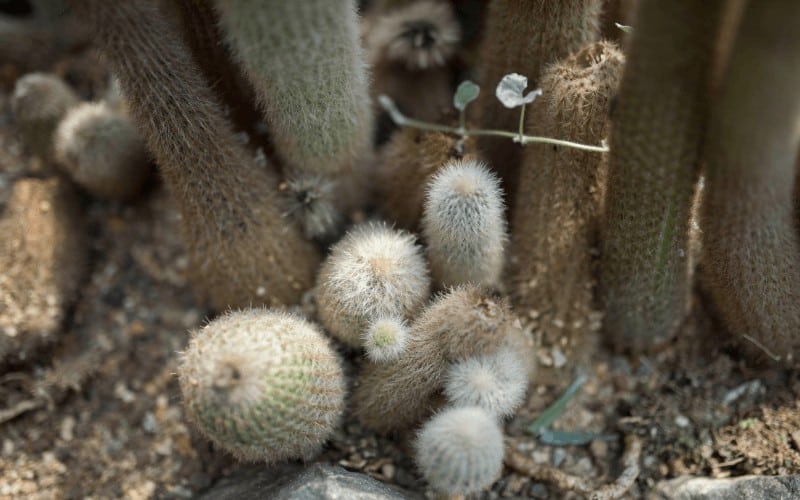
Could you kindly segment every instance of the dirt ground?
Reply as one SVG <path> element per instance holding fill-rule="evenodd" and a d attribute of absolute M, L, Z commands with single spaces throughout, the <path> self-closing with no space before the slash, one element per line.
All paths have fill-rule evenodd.
<path fill-rule="evenodd" d="M 186 344 L 189 331 L 209 319 L 209 312 L 195 302 L 186 277 L 189 263 L 178 237 L 179 218 L 163 186 L 155 179 L 142 199 L 132 204 L 100 202 L 83 195 L 83 208 L 90 234 L 90 272 L 60 333 L 58 343 L 40 353 L 35 363 L 3 369 L 0 379 L 0 498 L 188 498 L 240 466 L 193 432 L 183 413 L 176 376 L 176 355 Z M 692 312 L 676 341 L 656 355 L 632 359 L 598 348 L 585 369 L 565 360 L 558 343 L 538 346 L 539 375 L 530 387 L 528 404 L 507 425 L 509 444 L 539 462 L 603 485 L 618 476 L 625 435 L 636 434 L 643 442 L 640 474 L 627 497 L 640 498 L 660 480 L 684 474 L 724 477 L 748 474 L 788 474 L 800 472 L 800 381 L 797 372 L 748 369 L 728 342 L 701 290 L 697 290 Z M 407 453 L 407 436 L 375 437 L 349 418 L 318 459 L 367 473 L 378 479 L 416 491 L 427 491 Z M 583 446 L 548 446 L 525 434 L 526 427 L 583 369 L 589 380 L 555 425 L 556 429 L 594 431 L 600 437 Z M 47 168 L 24 152 L 12 125 L 6 88 L 0 91 L 0 196 L 18 177 L 43 175 Z M 512 497 L 563 498 L 563 494 L 553 484 L 537 481 L 509 469 L 482 498 Z M 87 96 L 99 78 L 72 82 Z M 305 313 L 314 314 L 310 295 L 301 307 Z M 74 67 L 66 63 L 59 71 L 68 76 Z"/>

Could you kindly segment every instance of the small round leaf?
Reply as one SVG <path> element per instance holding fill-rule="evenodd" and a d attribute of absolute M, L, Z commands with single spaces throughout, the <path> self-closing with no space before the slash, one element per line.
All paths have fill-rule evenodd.
<path fill-rule="evenodd" d="M 453 100 L 455 108 L 460 111 L 464 111 L 467 105 L 478 97 L 480 89 L 480 87 L 472 81 L 466 80 L 459 85 L 454 96 L 454 100 Z"/>
<path fill-rule="evenodd" d="M 522 95 L 528 83 L 527 77 L 514 73 L 504 76 L 498 85 L 496 91 L 496 96 L 506 108 L 513 108 L 525 105 L 531 103 L 538 96 L 542 93 L 541 89 L 536 89 L 526 95 Z"/>

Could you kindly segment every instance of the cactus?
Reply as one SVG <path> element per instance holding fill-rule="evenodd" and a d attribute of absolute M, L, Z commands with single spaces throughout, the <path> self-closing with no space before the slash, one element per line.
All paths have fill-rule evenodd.
<path fill-rule="evenodd" d="M 43 73 L 31 73 L 17 80 L 11 99 L 11 108 L 18 128 L 22 136 L 22 140 L 29 151 L 45 159 L 50 159 L 52 155 L 54 131 L 68 110 L 78 104 L 79 100 L 77 96 L 71 88 L 57 76 Z"/>
<path fill-rule="evenodd" d="M 94 195 L 101 198 L 125 200 L 135 197 L 140 191 L 149 173 L 148 157 L 142 141 L 128 117 L 102 103 L 82 103 L 69 110 L 54 133 L 54 158 L 70 175 L 75 182 Z"/>
<path fill-rule="evenodd" d="M 402 228 L 410 230 L 416 230 L 423 213 L 425 187 L 436 171 L 451 160 L 456 159 L 475 160 L 474 138 L 463 139 L 440 132 L 431 132 L 405 128 L 396 132 L 382 150 L 378 168 L 378 184 L 383 188 L 378 199 L 381 210 L 385 217 Z"/>
<path fill-rule="evenodd" d="M 704 2 L 643 0 L 640 5 L 612 122 L 610 158 L 600 273 L 600 294 L 605 312 L 604 328 L 618 349 L 647 350 L 671 338 L 686 314 L 689 293 L 687 236 L 693 188 L 699 165 L 709 98 L 710 65 L 723 2 L 719 0 Z"/>
<path fill-rule="evenodd" d="M 339 424 L 343 413 L 346 385 L 340 360 L 322 333 L 311 323 L 286 313 L 267 310 L 251 309 L 229 313 L 216 319 L 195 333 L 180 360 L 179 377 L 185 408 L 191 420 L 206 437 L 241 460 L 272 463 L 294 458 L 309 459 L 317 452 Z"/>
<path fill-rule="evenodd" d="M 56 340 L 56 335 L 79 288 L 86 269 L 88 250 L 82 214 L 72 186 L 62 179 L 53 178 L 45 180 L 22 179 L 15 182 L 0 219 L 0 325 L 0 366 L 8 361 L 16 362 L 29 361 L 39 348 Z"/>
<path fill-rule="evenodd" d="M 522 403 L 527 390 L 529 377 L 526 369 L 524 355 L 504 345 L 494 353 L 475 357 L 453 364 L 447 372 L 444 385 L 444 393 L 450 403 L 457 407 L 478 406 L 499 418 L 512 416 Z"/>
<path fill-rule="evenodd" d="M 789 19 L 800 19 L 800 3 L 788 0 L 771 2 L 750 2 L 745 10 L 718 100 L 712 109 L 709 137 L 706 143 L 707 173 L 701 220 L 703 239 L 703 268 L 709 281 L 711 295 L 726 325 L 753 360 L 764 360 L 768 357 L 796 366 L 800 353 L 800 238 L 794 217 L 795 203 L 794 199 L 795 161 L 799 146 L 800 100 L 796 97 L 800 82 L 800 39 Z"/>
<path fill-rule="evenodd" d="M 364 57 L 359 44 L 358 19 L 354 0 L 305 0 L 300 2 L 279 0 L 258 0 L 238 1 L 216 0 L 215 4 L 228 42 L 255 91 L 260 108 L 268 126 L 278 154 L 293 173 L 330 174 L 350 170 L 369 147 L 371 116 L 367 87 L 368 81 Z"/>
<path fill-rule="evenodd" d="M 504 445 L 502 432 L 496 420 L 481 407 L 464 407 L 462 408 L 450 408 L 438 414 L 423 426 L 414 442 L 416 463 L 425 478 L 435 490 L 451 495 L 464 495 L 478 492 L 489 487 L 499 476 L 503 468 Z"/>
<path fill-rule="evenodd" d="M 364 41 L 373 75 L 370 91 L 373 102 L 382 94 L 391 96 L 403 112 L 422 120 L 438 119 L 443 109 L 448 109 L 451 104 L 453 71 L 451 62 L 460 43 L 460 28 L 453 12 L 453 8 L 448 2 L 420 0 L 399 7 L 382 9 L 380 5 L 371 7 L 366 16 Z"/>
<path fill-rule="evenodd" d="M 523 154 L 523 166 L 512 222 L 511 260 L 514 304 L 522 310 L 540 311 L 540 325 L 543 335 L 554 344 L 564 337 L 580 347 L 588 329 L 593 306 L 592 288 L 594 281 L 591 252 L 599 225 L 603 170 L 601 165 L 606 156 L 575 149 L 533 144 L 527 146 Z M 561 137 L 575 142 L 598 143 L 607 135 L 609 127 L 608 111 L 623 69 L 624 57 L 612 42 L 596 42 L 585 47 L 575 54 L 546 68 L 540 81 L 543 93 L 528 118 L 528 126 L 534 134 Z"/>
<path fill-rule="evenodd" d="M 404 320 L 393 317 L 379 317 L 371 322 L 364 335 L 363 342 L 369 360 L 376 363 L 388 362 L 397 360 L 405 351 L 408 341 L 410 335 L 408 327 Z"/>
<path fill-rule="evenodd" d="M 541 71 L 547 65 L 565 57 L 598 38 L 599 34 L 599 16 L 602 4 L 601 0 L 565 0 L 554 2 L 543 0 L 493 0 L 490 4 L 480 57 L 484 65 L 480 86 L 487 90 L 480 95 L 475 109 L 479 115 L 476 121 L 484 129 L 516 130 L 518 118 L 517 112 L 497 105 L 493 91 L 503 76 L 515 72 L 530 78 L 531 88 L 537 87 Z M 521 148 L 505 139 L 490 137 L 482 137 L 477 144 L 491 166 L 498 172 L 509 204 L 513 202 L 517 185 Z"/>
<path fill-rule="evenodd" d="M 469 285 L 456 288 L 441 296 L 426 308 L 412 324 L 405 353 L 396 362 L 366 365 L 359 377 L 360 382 L 353 397 L 356 415 L 364 425 L 382 433 L 410 427 L 420 422 L 441 404 L 437 397 L 443 386 L 450 365 L 476 356 L 495 353 L 502 345 L 508 345 L 527 356 L 530 349 L 521 347 L 524 341 L 524 335 L 507 302 L 494 299 L 477 287 Z"/>
<path fill-rule="evenodd" d="M 322 323 L 333 336 L 352 347 L 363 346 L 363 337 L 372 320 L 388 315 L 398 318 L 411 318 L 422 308 L 430 293 L 430 280 L 426 264 L 413 235 L 405 232 L 395 231 L 380 223 L 367 223 L 352 230 L 339 242 L 335 245 L 319 271 L 317 290 L 318 315 Z"/>
<path fill-rule="evenodd" d="M 154 154 L 182 216 L 185 243 L 193 263 L 194 281 L 199 294 L 207 296 L 216 309 L 250 304 L 258 300 L 274 305 L 294 304 L 311 284 L 319 257 L 312 243 L 305 239 L 298 228 L 282 219 L 285 211 L 279 198 L 277 174 L 258 166 L 246 150 L 238 144 L 231 127 L 177 32 L 177 27 L 161 14 L 154 2 L 108 2 L 97 0 L 75 0 L 75 9 L 92 27 L 95 41 L 103 51 L 127 98 L 132 118 Z"/>
<path fill-rule="evenodd" d="M 449 286 L 472 283 L 488 287 L 497 287 L 500 283 L 500 276 L 503 269 L 505 244 L 507 240 L 503 201 L 498 179 L 481 162 L 456 160 L 449 163 L 438 171 L 428 185 L 422 225 L 427 245 L 427 252 L 433 277 L 440 285 Z"/>

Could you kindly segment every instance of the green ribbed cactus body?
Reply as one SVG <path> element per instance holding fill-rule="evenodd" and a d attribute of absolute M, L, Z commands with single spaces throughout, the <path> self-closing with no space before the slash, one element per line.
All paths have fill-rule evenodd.
<path fill-rule="evenodd" d="M 688 228 L 693 189 L 697 176 L 708 109 L 710 69 L 723 1 L 698 2 L 689 0 L 662 1 L 647 0 L 641 2 L 615 109 L 612 116 L 611 147 L 601 265 L 601 297 L 605 312 L 604 329 L 619 349 L 646 350 L 672 337 L 685 316 L 688 302 Z"/>
<path fill-rule="evenodd" d="M 332 174 L 353 168 L 354 163 L 368 147 L 371 133 L 371 117 L 366 66 L 360 44 L 356 2 L 352 0 L 251 0 L 237 1 L 217 0 L 216 4 L 228 42 L 255 90 L 258 101 L 278 153 L 292 170 L 318 174 Z"/>
<path fill-rule="evenodd" d="M 316 453 L 338 424 L 343 412 L 346 386 L 340 360 L 326 338 L 313 324 L 288 314 L 266 310 L 251 309 L 228 314 L 213 321 L 196 333 L 181 358 L 179 373 L 185 408 L 193 422 L 206 437 L 241 460 L 271 462 L 297 458 L 308 459 Z"/>
<path fill-rule="evenodd" d="M 800 97 L 800 39 L 795 26 L 786 21 L 800 19 L 800 4 L 790 0 L 768 2 L 750 2 L 745 10 L 718 100 L 713 108 L 707 145 L 707 177 L 701 215 L 703 242 L 703 267 L 713 299 L 727 327 L 751 359 L 779 358 L 780 362 L 796 365 L 800 354 L 800 243 L 795 216 L 795 161 L 800 141 Z"/>

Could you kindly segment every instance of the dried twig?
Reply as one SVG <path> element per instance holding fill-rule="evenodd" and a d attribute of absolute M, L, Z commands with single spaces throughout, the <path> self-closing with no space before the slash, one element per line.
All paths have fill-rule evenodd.
<path fill-rule="evenodd" d="M 640 472 L 639 463 L 642 446 L 641 441 L 634 435 L 630 435 L 626 441 L 626 448 L 622 458 L 623 470 L 619 477 L 612 483 L 596 488 L 588 481 L 581 477 L 571 475 L 550 466 L 536 463 L 530 458 L 515 450 L 513 446 L 508 446 L 505 461 L 506 465 L 516 472 L 541 481 L 551 482 L 562 490 L 574 491 L 585 495 L 592 500 L 612 500 L 620 498 L 630 489 Z"/>

